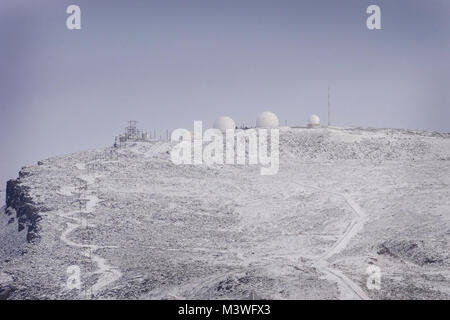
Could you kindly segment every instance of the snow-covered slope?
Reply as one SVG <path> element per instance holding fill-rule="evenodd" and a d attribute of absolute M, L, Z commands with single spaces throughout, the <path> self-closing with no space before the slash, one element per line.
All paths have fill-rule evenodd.
<path fill-rule="evenodd" d="M 6 190 L 4 189 L 0 189 L 0 207 L 4 205 L 6 200 Z"/>
<path fill-rule="evenodd" d="M 110 148 L 89 151 L 43 160 L 39 165 L 22 169 L 18 180 L 10 184 L 9 215 L 14 208 L 30 242 L 23 244 L 25 239 L 7 240 L 5 228 L 0 231 L 2 246 L 11 246 L 16 249 L 5 251 L 0 261 L 0 271 L 14 279 L 14 288 L 8 298 L 68 298 L 185 299 L 247 298 L 254 294 L 262 298 L 289 299 L 324 299 L 449 298 L 450 178 L 450 134 L 387 129 L 379 130 L 340 128 L 294 129 L 282 128 L 280 136 L 280 170 L 275 176 L 260 176 L 258 166 L 176 166 L 170 160 L 171 143 L 167 142 L 135 143 L 118 149 Z M 369 290 L 366 284 L 373 266 L 380 268 L 381 288 Z M 74 270 L 80 270 L 81 290 L 72 288 L 68 282 L 74 274 Z M 18 220 L 9 224 L 18 228 Z"/>

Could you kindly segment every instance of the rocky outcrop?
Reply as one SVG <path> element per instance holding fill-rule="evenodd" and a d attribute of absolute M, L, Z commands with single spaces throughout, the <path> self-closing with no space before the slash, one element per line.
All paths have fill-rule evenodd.
<path fill-rule="evenodd" d="M 421 240 L 416 241 L 410 240 L 387 240 L 379 245 L 377 253 L 380 255 L 388 255 L 392 257 L 397 258 L 404 259 L 416 264 L 422 266 L 430 264 L 436 264 L 440 265 L 444 263 L 444 258 L 439 255 L 438 252 L 435 252 L 436 248 L 432 248 L 432 246 L 426 244 L 426 242 Z"/>
<path fill-rule="evenodd" d="M 34 242 L 37 237 L 37 224 L 40 219 L 39 212 L 39 208 L 33 201 L 29 194 L 29 188 L 21 184 L 21 177 L 17 179 L 10 180 L 7 182 L 6 195 L 6 214 L 15 212 L 18 225 L 18 230 L 19 232 L 26 228 L 27 234 L 27 242 Z"/>

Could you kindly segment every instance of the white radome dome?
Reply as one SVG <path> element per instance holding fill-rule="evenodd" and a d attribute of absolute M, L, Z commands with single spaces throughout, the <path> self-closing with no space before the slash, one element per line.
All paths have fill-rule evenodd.
<path fill-rule="evenodd" d="M 320 118 L 315 114 L 314 114 L 309 117 L 309 126 L 319 126 L 320 124 Z"/>
<path fill-rule="evenodd" d="M 224 133 L 225 133 L 227 129 L 235 129 L 235 123 L 233 119 L 227 116 L 221 116 L 215 120 L 213 128 L 218 129 Z"/>
<path fill-rule="evenodd" d="M 256 121 L 256 126 L 259 127 L 265 127 L 269 128 L 278 127 L 279 125 L 279 120 L 277 116 L 272 112 L 268 111 L 265 111 L 259 115 Z"/>

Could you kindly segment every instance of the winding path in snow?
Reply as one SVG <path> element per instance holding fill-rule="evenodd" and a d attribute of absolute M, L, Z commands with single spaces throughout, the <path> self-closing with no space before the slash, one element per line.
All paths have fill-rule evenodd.
<path fill-rule="evenodd" d="M 370 300 L 370 298 L 362 288 L 348 277 L 340 270 L 331 266 L 329 260 L 335 255 L 343 251 L 357 234 L 362 231 L 366 220 L 366 214 L 362 209 L 349 195 L 320 188 L 315 186 L 299 184 L 294 182 L 295 184 L 304 188 L 309 188 L 341 197 L 351 209 L 354 217 L 347 226 L 344 232 L 326 252 L 314 259 L 313 265 L 326 276 L 329 280 L 337 283 L 340 289 L 341 299 L 353 299 Z M 235 272 L 226 272 L 216 275 L 214 275 L 204 280 L 200 285 L 196 284 L 187 285 L 183 290 L 176 290 L 170 293 L 172 297 L 180 297 L 182 292 L 187 290 L 190 297 L 195 296 L 203 290 L 221 279 L 224 279 Z M 244 192 L 241 188 L 236 188 L 241 192 Z"/>
<path fill-rule="evenodd" d="M 320 270 L 326 274 L 329 279 L 336 281 L 341 289 L 341 297 L 345 299 L 355 298 L 365 300 L 370 300 L 370 298 L 362 288 L 339 270 L 330 266 L 328 259 L 337 254 L 345 249 L 353 237 L 361 231 L 362 231 L 366 218 L 366 214 L 362 209 L 349 195 L 327 190 L 314 186 L 295 183 L 300 186 L 313 189 L 342 197 L 351 209 L 355 217 L 347 227 L 346 230 L 340 238 L 334 243 L 332 247 L 314 261 L 315 266 Z"/>
<path fill-rule="evenodd" d="M 95 208 L 100 201 L 98 197 L 92 194 L 88 194 L 85 198 L 79 200 L 87 200 L 85 210 L 74 211 L 64 214 L 60 214 L 58 215 L 72 220 L 74 222 L 68 222 L 66 228 L 62 233 L 60 237 L 61 241 L 71 247 L 84 249 L 81 253 L 82 256 L 92 259 L 90 260 L 96 263 L 98 269 L 88 274 L 100 275 L 95 284 L 90 287 L 90 289 L 85 291 L 85 293 L 88 291 L 94 296 L 107 286 L 120 278 L 123 274 L 118 269 L 108 264 L 108 261 L 95 253 L 97 250 L 107 248 L 118 248 L 115 246 L 100 246 L 92 244 L 84 244 L 75 242 L 69 239 L 69 235 L 79 227 L 97 227 L 93 224 L 88 224 L 86 219 L 85 221 L 85 225 L 83 225 L 83 220 L 80 216 L 80 214 L 89 214 L 94 212 Z M 59 193 L 63 195 L 73 195 L 77 190 L 73 187 L 63 187 Z M 86 182 L 86 186 L 95 182 L 95 176 L 88 176 L 82 175 L 78 178 Z M 78 163 L 77 168 L 82 169 L 86 166 Z"/>

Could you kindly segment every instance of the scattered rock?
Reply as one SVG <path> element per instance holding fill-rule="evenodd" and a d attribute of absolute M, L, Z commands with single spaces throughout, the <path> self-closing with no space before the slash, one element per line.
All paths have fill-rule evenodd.
<path fill-rule="evenodd" d="M 439 264 L 443 263 L 443 258 L 439 257 L 437 253 L 431 251 L 431 248 L 426 248 L 424 241 L 404 240 L 388 240 L 379 245 L 377 253 L 380 255 L 388 255 L 393 257 L 398 258 L 404 259 L 416 264 L 423 266 L 429 264 Z"/>

